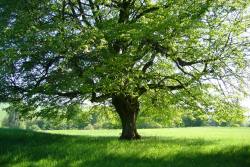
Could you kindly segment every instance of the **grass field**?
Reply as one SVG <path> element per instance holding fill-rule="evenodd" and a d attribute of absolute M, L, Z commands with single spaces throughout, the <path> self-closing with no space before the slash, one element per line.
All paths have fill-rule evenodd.
<path fill-rule="evenodd" d="M 83 130 L 55 131 L 37 132 L 9 129 L 0 129 L 0 167 L 35 167 L 39 166 L 54 167 L 71 167 L 75 166 L 103 167 L 152 167 L 156 166 L 163 167 L 250 167 L 250 128 L 173 128 L 169 129 L 152 129 L 138 130 L 145 137 L 137 141 L 118 141 L 120 130 Z"/>

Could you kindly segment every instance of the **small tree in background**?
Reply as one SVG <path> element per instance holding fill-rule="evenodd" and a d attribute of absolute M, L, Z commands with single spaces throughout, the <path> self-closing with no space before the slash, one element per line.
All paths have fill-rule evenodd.
<path fill-rule="evenodd" d="M 18 114 L 17 110 L 15 110 L 15 107 L 11 106 L 10 108 L 9 106 L 6 110 L 8 114 L 7 115 L 4 119 L 3 118 L 2 125 L 3 127 L 18 128 L 20 127 L 20 121 L 19 112 Z"/>

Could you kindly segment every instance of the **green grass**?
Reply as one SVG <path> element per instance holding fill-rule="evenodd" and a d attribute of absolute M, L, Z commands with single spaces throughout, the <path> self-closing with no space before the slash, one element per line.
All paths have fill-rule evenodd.
<path fill-rule="evenodd" d="M 12 167 L 35 167 L 39 166 L 52 167 L 71 167 L 76 166 L 83 167 L 87 166 L 92 167 L 119 167 L 123 166 L 130 167 L 152 167 L 156 166 L 163 167 L 250 167 L 250 128 L 173 128 L 169 129 L 147 129 L 138 131 L 145 137 L 141 140 L 135 141 L 118 141 L 120 130 L 87 130 L 81 131 L 77 130 L 61 131 L 55 131 L 37 132 L 9 129 L 0 129 L 0 166 L 3 167 L 7 166 Z"/>

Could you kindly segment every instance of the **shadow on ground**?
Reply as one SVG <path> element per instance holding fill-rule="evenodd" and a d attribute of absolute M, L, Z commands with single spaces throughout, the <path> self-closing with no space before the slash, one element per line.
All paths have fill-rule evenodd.
<path fill-rule="evenodd" d="M 144 167 L 155 167 L 153 166 L 166 167 L 219 167 L 223 166 L 230 167 L 246 167 L 250 166 L 250 146 L 237 146 L 225 147 L 222 149 L 213 148 L 218 141 L 212 141 L 201 139 L 191 139 L 146 137 L 143 140 L 130 142 L 126 141 L 120 141 L 114 137 L 100 137 L 78 136 L 72 136 L 53 134 L 49 134 L 22 130 L 4 129 L 0 129 L 0 167 L 11 166 L 54 166 L 58 167 L 67 166 L 79 166 L 102 167 L 119 167 L 117 166 L 135 167 L 139 166 Z M 211 151 L 206 151 L 210 146 L 212 147 Z"/>

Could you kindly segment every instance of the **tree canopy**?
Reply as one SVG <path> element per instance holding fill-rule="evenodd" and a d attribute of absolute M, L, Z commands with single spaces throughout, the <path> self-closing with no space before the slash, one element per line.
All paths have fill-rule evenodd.
<path fill-rule="evenodd" d="M 0 5 L 0 90 L 0 100 L 15 103 L 20 102 L 31 110 L 37 109 L 36 115 L 48 115 L 56 113 L 58 107 L 66 107 L 68 112 L 72 112 L 75 105 L 83 103 L 87 100 L 94 102 L 108 101 L 113 104 L 122 121 L 123 130 L 121 138 L 130 139 L 139 138 L 136 128 L 135 122 L 139 109 L 139 98 L 147 93 L 152 94 L 159 92 L 166 93 L 170 97 L 186 95 L 210 93 L 216 94 L 219 89 L 211 89 L 219 87 L 224 90 L 228 86 L 239 89 L 244 80 L 245 70 L 248 62 L 247 55 L 249 51 L 249 37 L 241 35 L 249 26 L 249 18 L 247 11 L 249 0 L 181 0 L 175 1 L 169 0 L 45 0 L 1 0 Z M 182 101 L 181 105 L 186 105 L 185 100 L 176 100 L 176 104 Z M 201 106 L 201 102 L 192 102 Z"/>

